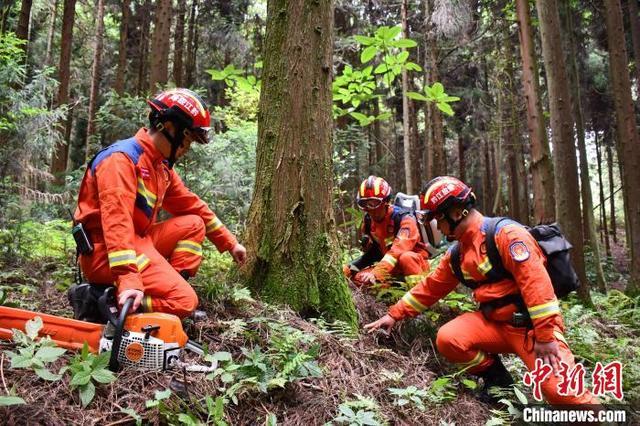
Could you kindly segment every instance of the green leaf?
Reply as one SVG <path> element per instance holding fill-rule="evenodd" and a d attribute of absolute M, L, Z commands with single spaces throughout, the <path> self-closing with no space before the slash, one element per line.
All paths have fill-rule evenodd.
<path fill-rule="evenodd" d="M 362 70 L 362 72 L 363 76 L 367 77 L 371 76 L 373 69 L 373 67 L 372 66 L 368 66 Z"/>
<path fill-rule="evenodd" d="M 445 94 L 444 86 L 439 82 L 435 82 L 431 87 L 431 92 L 433 96 L 437 98 L 441 95 Z"/>
<path fill-rule="evenodd" d="M 85 385 L 80 387 L 80 396 L 81 402 L 83 407 L 86 407 L 93 399 L 95 395 L 95 386 L 90 382 Z"/>
<path fill-rule="evenodd" d="M 162 391 L 156 391 L 154 395 L 154 398 L 157 400 L 162 400 L 168 398 L 171 394 L 172 393 L 170 389 L 166 389 Z"/>
<path fill-rule="evenodd" d="M 442 112 L 449 116 L 453 116 L 454 114 L 454 112 L 450 105 L 447 103 L 438 102 L 436 105 Z"/>
<path fill-rule="evenodd" d="M 160 401 L 153 399 L 155 400 L 147 400 L 145 403 L 145 407 L 148 408 L 153 408 L 159 406 L 160 402 Z"/>
<path fill-rule="evenodd" d="M 0 396 L 0 406 L 4 406 L 19 405 L 26 404 L 26 403 L 22 398 L 15 396 Z"/>
<path fill-rule="evenodd" d="M 384 73 L 388 71 L 388 65 L 384 63 L 377 66 L 374 71 L 375 74 L 380 74 Z"/>
<path fill-rule="evenodd" d="M 28 356 L 20 355 L 15 355 L 15 356 L 11 358 L 11 365 L 10 363 L 11 368 L 17 368 L 15 369 L 24 368 L 29 368 L 32 364 L 33 358 Z"/>
<path fill-rule="evenodd" d="M 134 410 L 130 408 L 126 408 L 119 410 L 123 413 L 128 415 L 134 419 L 136 423 L 136 426 L 140 426 L 142 423 L 142 417 Z"/>
<path fill-rule="evenodd" d="M 48 381 L 56 381 L 61 379 L 62 375 L 53 373 L 50 371 L 44 368 L 36 368 L 38 369 L 34 369 L 35 373 L 41 378 Z"/>
<path fill-rule="evenodd" d="M 521 391 L 516 387 L 513 388 L 513 389 L 516 396 L 520 402 L 521 404 L 526 405 L 528 404 L 528 400 L 527 398 L 522 391 Z"/>
<path fill-rule="evenodd" d="M 382 38 L 386 41 L 390 41 L 396 37 L 402 30 L 400 26 L 390 27 L 381 27 L 381 32 Z"/>
<path fill-rule="evenodd" d="M 375 43 L 375 38 L 370 37 L 366 36 L 358 35 L 354 35 L 354 39 L 359 43 L 362 45 L 366 45 L 367 46 L 371 45 Z"/>
<path fill-rule="evenodd" d="M 41 317 L 37 316 L 32 319 L 26 322 L 25 327 L 26 335 L 32 339 L 35 339 L 38 335 L 39 330 L 43 327 L 43 323 Z"/>
<path fill-rule="evenodd" d="M 91 365 L 94 370 L 107 368 L 106 367 L 108 366 L 110 359 L 111 351 L 107 351 L 109 352 L 105 352 L 98 354 L 100 355 L 95 356 Z"/>
<path fill-rule="evenodd" d="M 369 46 L 362 51 L 361 56 L 360 58 L 362 63 L 366 63 L 370 61 L 376 54 L 378 50 L 376 46 Z"/>
<path fill-rule="evenodd" d="M 214 69 L 210 69 L 205 71 L 210 74 L 212 79 L 212 80 L 217 81 L 223 80 L 226 78 L 226 74 L 219 70 Z"/>
<path fill-rule="evenodd" d="M 42 347 L 36 352 L 35 357 L 36 357 L 44 362 L 52 362 L 56 360 L 63 354 L 67 351 L 63 348 L 55 347 Z"/>
<path fill-rule="evenodd" d="M 468 379 L 463 379 L 462 382 L 466 387 L 472 390 L 477 388 L 477 384 L 474 380 Z"/>
<path fill-rule="evenodd" d="M 406 62 L 405 64 L 405 68 L 408 70 L 412 71 L 421 72 L 422 71 L 422 67 L 412 62 Z"/>
<path fill-rule="evenodd" d="M 369 117 L 367 115 L 357 112 L 352 112 L 348 115 L 350 115 L 356 119 L 356 120 L 361 121 L 365 120 Z"/>
<path fill-rule="evenodd" d="M 89 371 L 82 371 L 74 375 L 70 383 L 71 386 L 82 386 L 86 385 L 91 382 L 90 381 L 91 377 L 91 372 Z"/>
<path fill-rule="evenodd" d="M 485 426 L 499 426 L 504 424 L 504 421 L 501 419 L 497 417 L 491 417 L 485 424 Z"/>
<path fill-rule="evenodd" d="M 110 383 L 116 380 L 116 376 L 110 370 L 102 369 L 97 369 L 99 370 L 94 370 L 91 374 L 91 376 L 96 382 L 105 384 Z"/>
<path fill-rule="evenodd" d="M 412 48 L 417 46 L 417 42 L 413 40 L 409 39 L 401 39 L 391 43 L 392 46 L 400 48 Z"/>
<path fill-rule="evenodd" d="M 210 362 L 215 361 L 221 361 L 223 362 L 232 361 L 232 355 L 230 352 L 220 351 L 212 354 L 208 354 L 205 358 L 205 360 Z"/>
<path fill-rule="evenodd" d="M 450 102 L 455 102 L 460 100 L 460 98 L 456 96 L 453 96 L 445 95 L 441 97 L 440 101 L 449 103 Z"/>
<path fill-rule="evenodd" d="M 195 419 L 192 415 L 185 413 L 180 413 L 178 416 L 178 421 L 183 424 L 185 425 L 192 426 L 196 426 L 200 424 L 197 419 Z"/>
<path fill-rule="evenodd" d="M 384 112 L 377 116 L 376 119 L 381 121 L 384 120 L 388 119 L 393 116 L 391 112 Z"/>
<path fill-rule="evenodd" d="M 407 92 L 407 97 L 411 99 L 420 101 L 424 101 L 426 102 L 428 100 L 426 96 L 422 95 L 421 93 L 415 92 Z"/>
<path fill-rule="evenodd" d="M 396 56 L 396 63 L 403 64 L 407 60 L 409 56 L 409 52 L 407 51 L 403 51 Z"/>

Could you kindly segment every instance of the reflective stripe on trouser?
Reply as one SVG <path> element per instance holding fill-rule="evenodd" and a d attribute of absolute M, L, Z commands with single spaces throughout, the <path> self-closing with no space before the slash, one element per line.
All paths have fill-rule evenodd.
<path fill-rule="evenodd" d="M 478 373 L 483 371 L 490 366 L 494 359 L 487 354 L 514 353 L 519 356 L 530 370 L 535 367 L 535 361 L 536 357 L 533 351 L 533 330 L 529 331 L 528 343 L 525 348 L 525 337 L 526 329 L 513 327 L 505 323 L 486 320 L 480 311 L 464 314 L 445 324 L 439 329 L 436 342 L 439 352 L 450 361 L 459 365 L 461 369 L 467 367 L 467 372 Z M 542 392 L 546 401 L 552 405 L 573 404 L 597 404 L 598 400 L 588 391 L 579 397 L 558 395 L 557 387 L 560 378 L 551 374 L 542 384 Z M 559 339 L 558 344 L 560 352 L 560 358 L 572 368 L 575 364 L 573 356 L 567 344 L 563 339 Z M 556 333 L 561 336 L 560 329 Z"/>
<path fill-rule="evenodd" d="M 203 220 L 199 216 L 191 215 L 174 217 L 152 226 L 149 233 L 155 247 L 169 262 L 177 272 L 187 271 L 190 276 L 194 276 L 199 268 L 202 258 L 202 249 L 201 245 L 205 237 L 205 228 Z"/>

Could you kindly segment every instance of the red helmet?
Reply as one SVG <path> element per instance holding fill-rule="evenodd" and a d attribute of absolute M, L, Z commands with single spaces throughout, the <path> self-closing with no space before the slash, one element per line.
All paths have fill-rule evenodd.
<path fill-rule="evenodd" d="M 364 210 L 372 210 L 377 208 L 391 199 L 391 186 L 382 178 L 371 175 L 361 183 L 357 196 L 357 203 L 359 207 Z"/>
<path fill-rule="evenodd" d="M 179 88 L 164 91 L 158 94 L 147 102 L 152 109 L 152 113 L 150 119 L 157 122 L 172 121 L 175 125 L 191 132 L 194 139 L 197 143 L 205 144 L 209 142 L 207 135 L 210 129 L 211 121 L 210 114 L 202 98 L 194 92 L 188 89 Z"/>
<path fill-rule="evenodd" d="M 436 215 L 446 213 L 452 206 L 465 206 L 472 207 L 476 200 L 475 195 L 472 191 L 465 183 L 454 177 L 446 176 L 439 176 L 428 182 L 421 194 L 421 207 L 429 220 L 433 219 Z"/>

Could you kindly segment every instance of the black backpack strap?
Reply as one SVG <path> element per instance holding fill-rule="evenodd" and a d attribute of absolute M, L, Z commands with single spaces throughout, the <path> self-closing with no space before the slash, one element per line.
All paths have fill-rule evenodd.
<path fill-rule="evenodd" d="M 461 269 L 461 262 L 459 242 L 454 243 L 450 250 L 450 264 L 453 272 L 457 279 L 464 285 L 469 288 L 474 289 L 478 287 L 480 283 L 470 280 L 465 279 Z"/>
<path fill-rule="evenodd" d="M 367 213 L 366 212 L 363 219 L 364 221 L 364 235 L 370 236 L 371 230 L 371 216 Z"/>
<path fill-rule="evenodd" d="M 488 257 L 492 267 L 486 274 L 487 279 L 483 282 L 491 283 L 489 282 L 496 282 L 506 278 L 511 278 L 512 274 L 505 269 L 495 241 L 496 228 L 497 229 L 499 223 L 506 220 L 510 221 L 510 219 L 503 217 L 487 218 L 487 226 L 485 239 L 485 243 Z"/>

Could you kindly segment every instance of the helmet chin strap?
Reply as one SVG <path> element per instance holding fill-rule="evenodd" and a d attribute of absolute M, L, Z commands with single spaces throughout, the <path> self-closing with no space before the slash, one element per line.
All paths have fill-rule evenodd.
<path fill-rule="evenodd" d="M 462 221 L 468 216 L 469 212 L 468 208 L 464 208 L 461 212 L 462 217 L 458 220 L 453 220 L 448 213 L 445 213 L 445 218 L 449 226 L 449 233 L 446 237 L 447 241 L 451 242 L 455 240 L 454 234 L 455 230 Z"/>
<path fill-rule="evenodd" d="M 169 169 L 172 169 L 176 161 L 177 150 L 183 143 L 185 135 L 184 134 L 184 129 L 174 123 L 175 129 L 175 136 L 171 135 L 171 134 L 161 122 L 156 125 L 156 129 L 160 131 L 170 143 L 171 147 L 169 158 L 167 160 Z"/>

